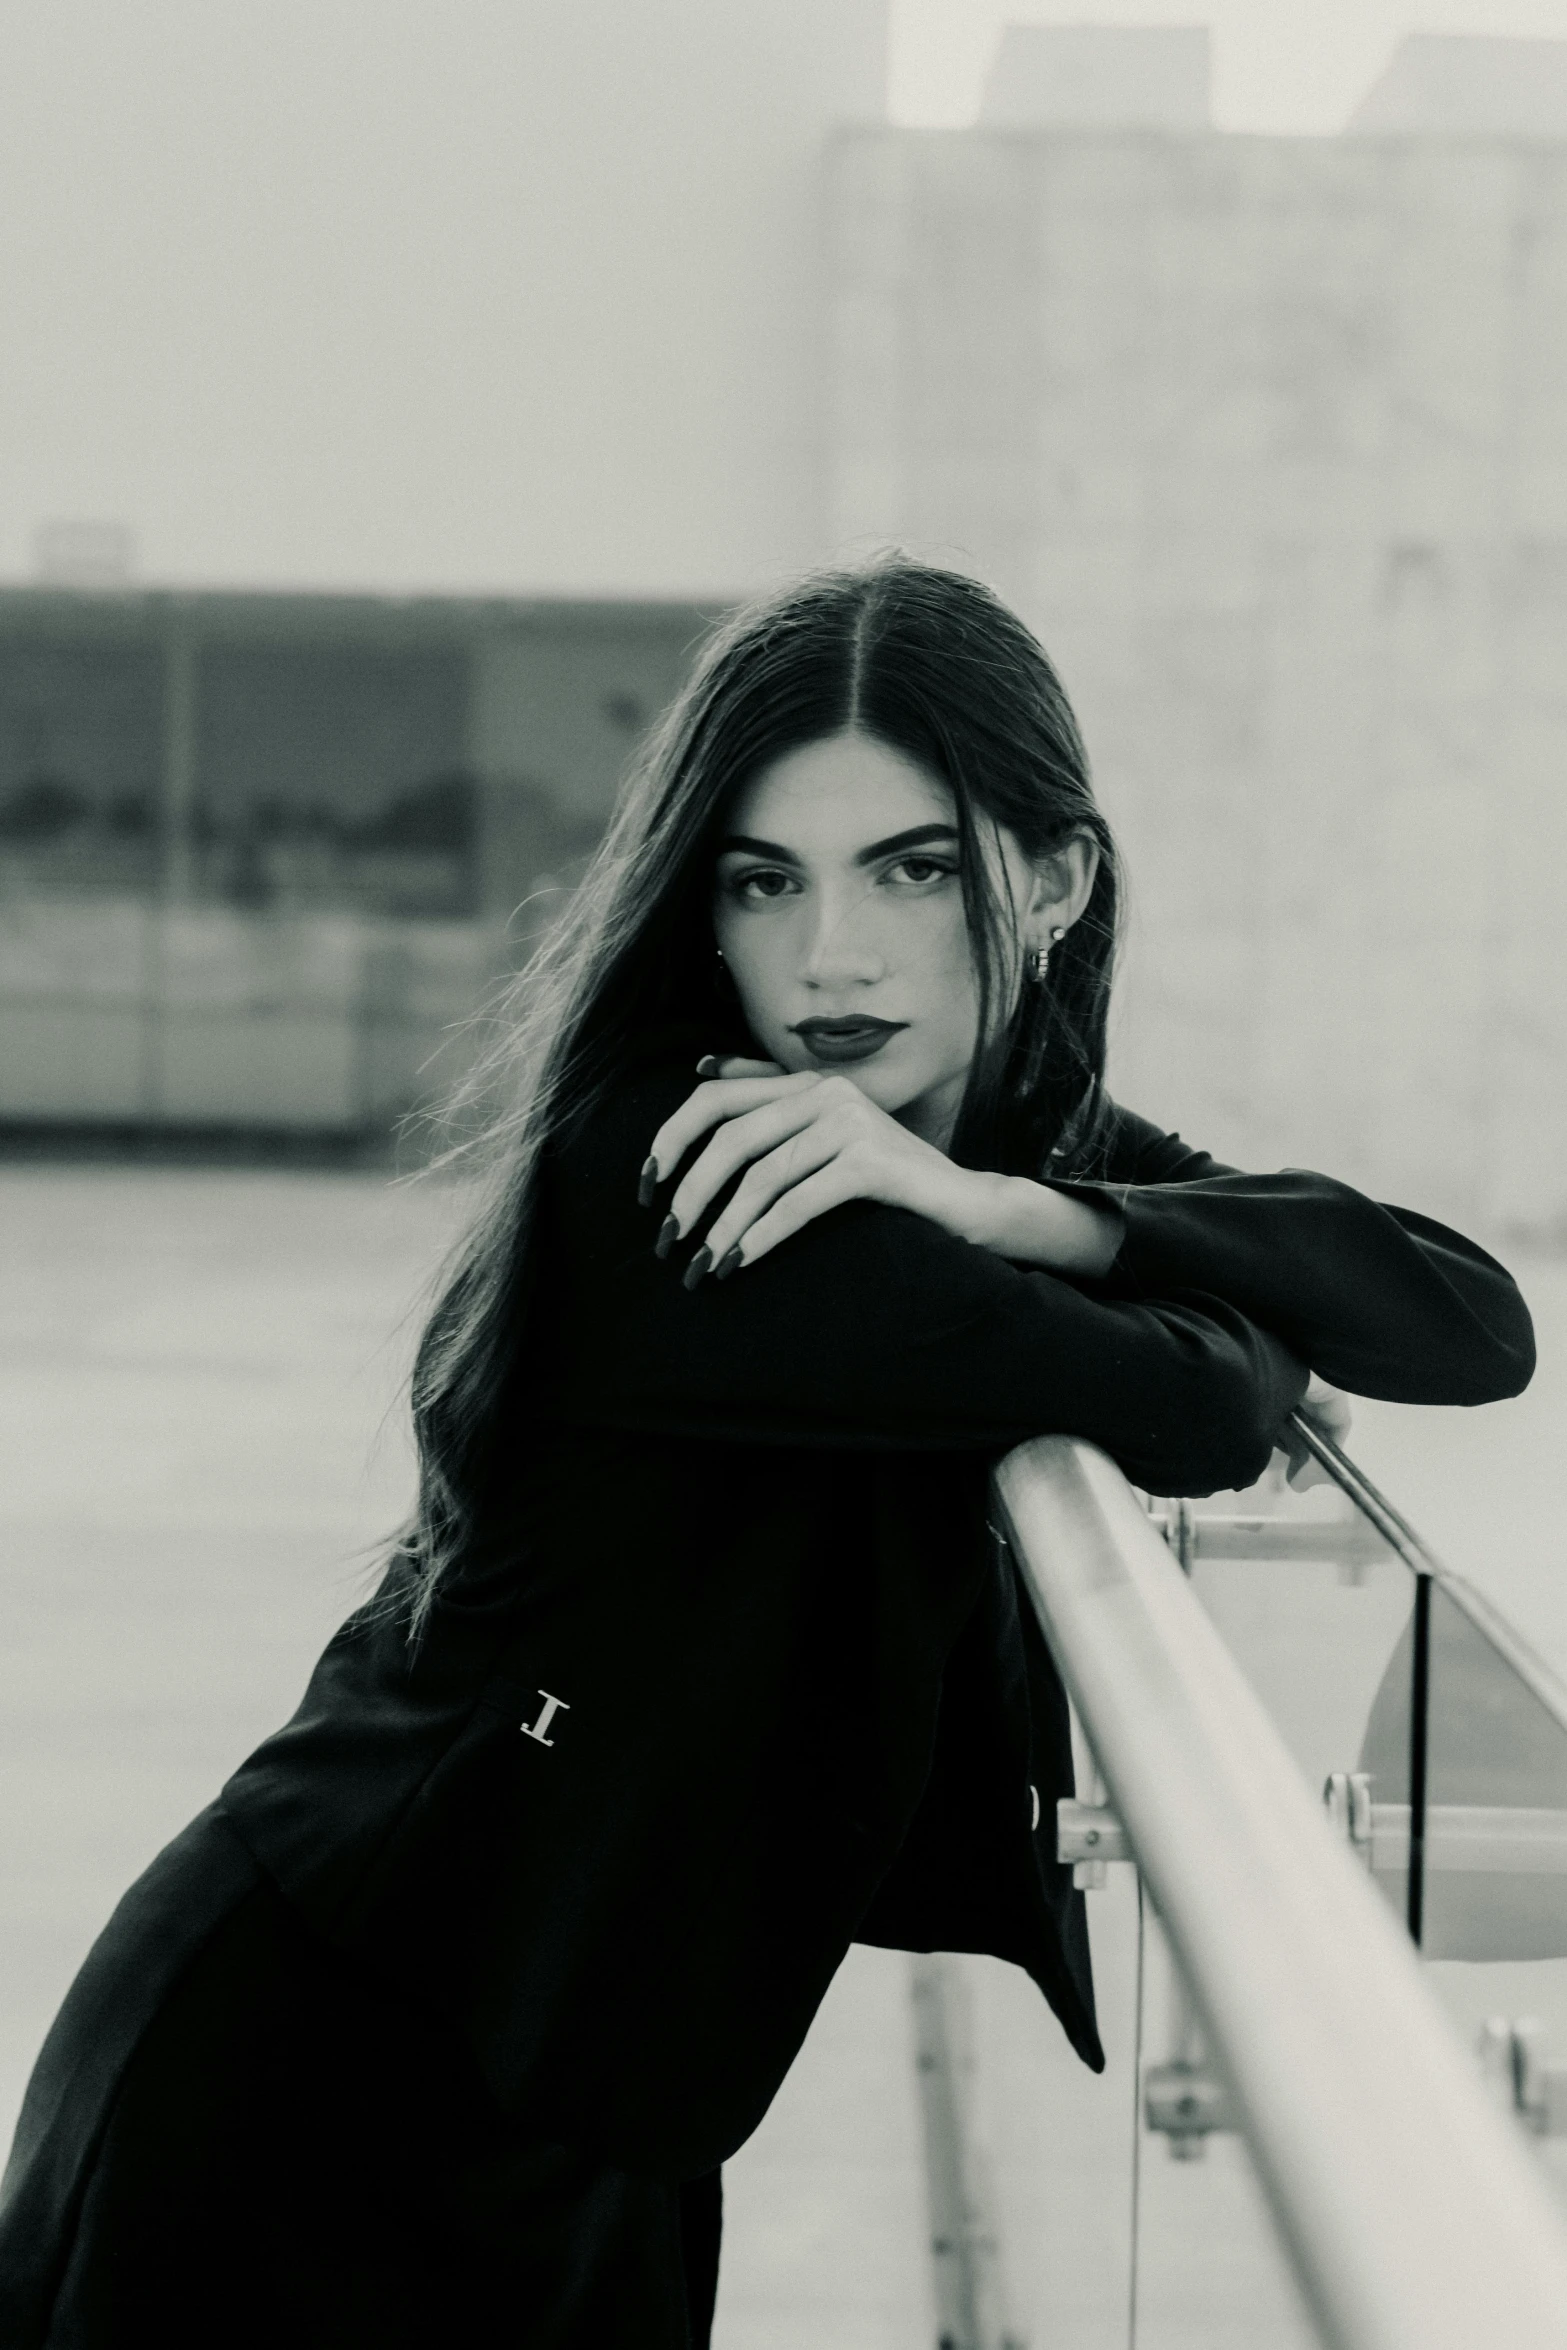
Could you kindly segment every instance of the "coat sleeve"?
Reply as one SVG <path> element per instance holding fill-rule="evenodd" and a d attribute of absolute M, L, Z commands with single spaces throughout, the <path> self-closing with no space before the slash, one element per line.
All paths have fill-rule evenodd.
<path fill-rule="evenodd" d="M 1087 1285 L 1019 1268 L 909 1212 L 863 1201 L 835 1208 L 727 1282 L 682 1286 L 692 1240 L 661 1262 L 652 1249 L 661 1211 L 637 1206 L 637 1174 L 655 1130 L 693 1085 L 689 1064 L 636 1074 L 545 1161 L 536 1235 L 540 1311 L 534 1355 L 540 1409 L 566 1423 L 750 1443 L 997 1452 L 1040 1432 L 1075 1433 L 1101 1444 L 1140 1485 L 1165 1493 L 1203 1493 L 1249 1482 L 1262 1472 L 1281 1422 L 1302 1392 L 1306 1373 L 1287 1346 L 1230 1303 L 1186 1283 L 1145 1298 L 1112 1298 Z"/>
<path fill-rule="evenodd" d="M 1107 1180 L 1058 1183 L 1064 1191 L 1111 1200 L 1125 1213 L 1125 1237 L 1106 1286 L 1116 1295 L 1159 1295 L 1188 1286 L 1222 1298 L 1277 1334 L 1323 1378 L 1354 1393 L 1408 1403 L 1473 1405 L 1517 1394 L 1529 1381 L 1535 1362 L 1531 1317 L 1505 1267 L 1468 1239 L 1421 1214 L 1378 1203 L 1331 1177 L 1291 1168 L 1265 1175 L 1238 1172 L 1124 1110 L 1117 1110 Z"/>

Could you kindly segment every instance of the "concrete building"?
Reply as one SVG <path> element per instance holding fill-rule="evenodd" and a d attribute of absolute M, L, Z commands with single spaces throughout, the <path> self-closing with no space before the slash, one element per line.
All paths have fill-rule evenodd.
<path fill-rule="evenodd" d="M 1567 1216 L 1567 430 L 1567 145 L 1429 134 L 1304 141 L 1161 131 L 851 132 L 834 145 L 835 535 L 849 546 L 900 540 L 979 571 L 1019 605 L 1060 663 L 1131 861 L 1133 920 L 1115 1079 L 1124 1096 L 1241 1164 L 1319 1163 L 1380 1194 L 1484 1224 L 1560 1230 Z"/>
<path fill-rule="evenodd" d="M 1550 139 L 1567 138 L 1567 41 L 1483 36 L 1407 36 L 1349 119 L 1352 133 L 1434 133 Z"/>
<path fill-rule="evenodd" d="M 712 610 L 679 603 L 0 592 L 0 1121 L 201 1129 L 235 1124 L 344 1135 L 380 1128 L 441 1091 L 462 1065 L 465 1021 L 583 867 L 640 732 L 674 693 Z"/>

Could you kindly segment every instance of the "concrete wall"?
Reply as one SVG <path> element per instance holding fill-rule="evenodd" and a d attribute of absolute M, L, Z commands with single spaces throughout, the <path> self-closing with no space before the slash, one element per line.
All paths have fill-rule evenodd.
<path fill-rule="evenodd" d="M 1555 139 L 1567 136 L 1567 40 L 1508 37 L 1418 34 L 1406 36 L 1349 118 L 1350 131 L 1508 136 Z"/>
<path fill-rule="evenodd" d="M 835 523 L 846 548 L 893 538 L 987 576 L 1032 622 L 1063 670 L 1131 865 L 1133 922 L 1112 1077 L 1123 1098 L 1242 1165 L 1318 1164 L 1383 1196 L 1491 1227 L 1567 1227 L 1567 146 L 1426 138 L 1299 142 L 1139 133 L 882 133 L 843 138 L 834 155 Z"/>

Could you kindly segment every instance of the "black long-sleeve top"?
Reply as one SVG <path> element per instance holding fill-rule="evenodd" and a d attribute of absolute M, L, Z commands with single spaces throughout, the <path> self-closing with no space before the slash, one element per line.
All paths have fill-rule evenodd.
<path fill-rule="evenodd" d="M 1150 1490 L 1196 1494 L 1252 1481 L 1312 1367 L 1348 1389 L 1411 1401 L 1478 1402 L 1517 1391 L 1533 1367 L 1529 1318 L 1506 1271 L 1458 1235 L 1313 1174 L 1239 1175 L 1120 1111 L 1102 1185 L 1126 1213 L 1126 1242 L 1105 1280 L 1072 1280 L 1005 1261 L 905 1211 L 859 1201 L 833 1210 L 725 1284 L 681 1285 L 683 1250 L 660 1262 L 636 1180 L 656 1128 L 691 1089 L 702 1038 L 669 1034 L 546 1156 L 532 1248 L 535 1280 L 490 1509 L 413 1653 L 385 1614 L 357 1610 L 328 1645 L 297 1714 L 228 1781 L 220 1800 L 254 1854 L 333 1941 L 458 2021 L 501 2103 L 549 2133 L 586 2138 L 631 2169 L 695 2176 L 741 2144 L 768 2105 L 850 1940 L 994 1952 L 1029 1969 L 1087 2063 L 1100 2065 L 1082 1903 L 1054 1856 L 1055 1799 L 1073 1784 L 1065 1700 L 1040 1633 L 985 1525 L 988 1468 L 1012 1444 L 1046 1430 L 1092 1438 Z"/>

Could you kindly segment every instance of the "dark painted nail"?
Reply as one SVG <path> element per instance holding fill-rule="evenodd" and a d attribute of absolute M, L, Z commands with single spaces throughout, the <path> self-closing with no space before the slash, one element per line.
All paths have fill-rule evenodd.
<path fill-rule="evenodd" d="M 714 1279 L 720 1281 L 727 1279 L 742 1262 L 742 1249 L 738 1243 L 730 1247 L 714 1269 Z"/>
<path fill-rule="evenodd" d="M 702 1056 L 697 1065 L 697 1074 L 704 1078 L 716 1078 L 720 1073 L 720 1064 L 717 1056 L 710 1054 Z"/>
<path fill-rule="evenodd" d="M 666 1258 L 674 1243 L 679 1237 L 679 1220 L 671 1214 L 666 1216 L 655 1241 L 655 1254 L 661 1258 Z"/>
<path fill-rule="evenodd" d="M 688 1264 L 683 1277 L 683 1285 L 688 1290 L 694 1290 L 712 1264 L 711 1250 L 703 1244 L 694 1253 Z"/>
<path fill-rule="evenodd" d="M 652 1206 L 658 1182 L 658 1170 L 656 1158 L 648 1156 L 639 1173 L 638 1186 L 638 1203 L 644 1207 Z"/>

